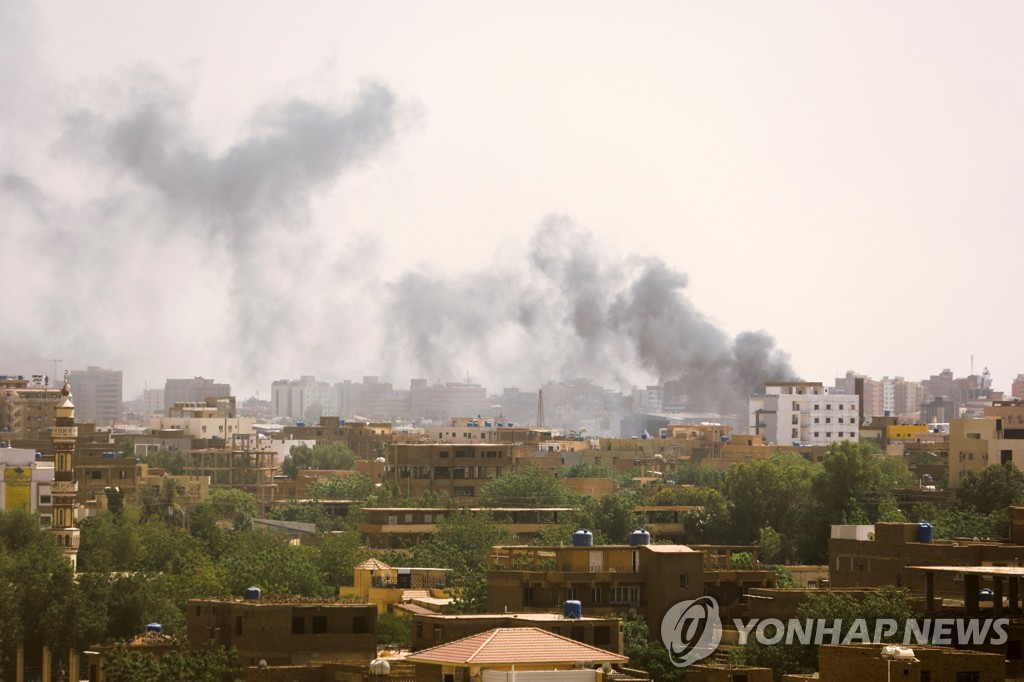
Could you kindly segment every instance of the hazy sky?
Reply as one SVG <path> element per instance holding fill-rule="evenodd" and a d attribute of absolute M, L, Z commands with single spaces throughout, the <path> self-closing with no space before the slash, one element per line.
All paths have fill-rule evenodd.
<path fill-rule="evenodd" d="M 33 358 L 60 357 L 72 368 L 93 364 L 126 370 L 125 397 L 174 377 L 203 374 L 265 396 L 271 380 L 312 373 L 329 380 L 379 373 L 403 385 L 413 375 L 438 380 L 480 379 L 493 389 L 576 373 L 626 385 L 655 379 L 658 365 L 643 361 L 641 333 L 623 348 L 588 356 L 588 342 L 566 343 L 564 308 L 599 299 L 600 322 L 618 319 L 652 264 L 674 274 L 667 285 L 701 324 L 730 338 L 749 330 L 770 334 L 802 378 L 829 381 L 846 370 L 919 379 L 950 366 L 958 376 L 987 365 L 1001 389 L 1024 367 L 1018 348 L 1024 324 L 1012 292 L 1024 243 L 1024 4 L 1017 2 L 362 2 L 0 2 L 0 234 L 4 248 L 0 372 L 50 368 Z M 572 291 L 580 273 L 552 275 L 536 257 L 554 224 L 564 264 L 584 250 L 590 287 Z M 543 297 L 542 319 L 507 318 L 532 296 Z M 463 305 L 474 313 L 436 337 L 423 325 L 458 318 Z"/>

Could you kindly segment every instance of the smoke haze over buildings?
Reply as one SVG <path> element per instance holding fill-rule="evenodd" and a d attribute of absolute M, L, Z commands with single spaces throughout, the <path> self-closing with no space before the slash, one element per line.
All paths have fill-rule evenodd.
<path fill-rule="evenodd" d="M 549 379 L 584 377 L 617 387 L 679 378 L 694 407 L 732 411 L 745 393 L 767 378 L 791 378 L 788 358 L 763 331 L 729 337 L 686 297 L 687 276 L 652 255 L 611 253 L 592 233 L 565 215 L 548 215 L 519 243 L 496 244 L 493 259 L 468 265 L 459 259 L 459 244 L 426 238 L 417 246 L 429 264 L 390 272 L 380 236 L 317 215 L 318 198 L 402 144 L 404 132 L 422 120 L 419 108 L 382 82 L 366 82 L 353 91 L 313 98 L 283 95 L 258 105 L 232 140 L 218 145 L 203 137 L 191 118 L 195 87 L 187 78 L 144 66 L 132 66 L 99 81 L 66 88 L 48 78 L 29 39 L 32 16 L 16 3 L 4 7 L 10 41 L 0 40 L 8 125 L 0 129 L 0 206 L 7 257 L 2 277 L 9 328 L 0 342 L 1 371 L 50 370 L 40 359 L 60 356 L 67 368 L 98 364 L 125 370 L 127 395 L 169 377 L 201 374 L 232 382 L 243 395 L 276 379 L 311 372 L 333 380 L 374 372 L 401 382 L 416 375 L 443 381 L 461 379 L 467 371 L 493 391 L 512 384 L 530 389 Z"/>

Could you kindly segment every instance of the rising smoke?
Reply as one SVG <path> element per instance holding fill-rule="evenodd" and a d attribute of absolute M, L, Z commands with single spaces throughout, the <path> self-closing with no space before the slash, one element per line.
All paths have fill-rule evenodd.
<path fill-rule="evenodd" d="M 385 319 L 388 361 L 394 365 L 413 357 L 419 370 L 429 377 L 455 377 L 467 366 L 485 367 L 490 375 L 535 385 L 546 379 L 582 377 L 627 387 L 645 375 L 673 382 L 673 389 L 686 397 L 690 408 L 735 413 L 741 409 L 745 395 L 766 381 L 795 378 L 786 354 L 775 348 L 773 339 L 763 332 L 744 332 L 732 340 L 696 309 L 683 293 L 688 279 L 656 258 L 617 257 L 596 247 L 592 235 L 561 215 L 546 218 L 533 235 L 525 269 L 498 260 L 480 271 L 454 277 L 422 272 L 408 273 L 391 286 L 389 311 Z"/>
<path fill-rule="evenodd" d="M 512 384 L 528 390 L 549 379 L 583 377 L 622 388 L 653 379 L 673 380 L 695 408 L 734 412 L 743 395 L 766 379 L 793 377 L 786 357 L 763 332 L 749 332 L 732 339 L 701 314 L 685 296 L 686 276 L 655 258 L 611 254 L 566 216 L 544 218 L 524 251 L 516 244 L 479 269 L 455 274 L 422 268 L 392 276 L 382 274 L 380 238 L 316 218 L 315 200 L 394 145 L 411 110 L 385 84 L 369 83 L 339 100 L 286 97 L 256 107 L 246 126 L 229 145 L 217 147 L 202 138 L 191 119 L 194 91 L 164 74 L 138 66 L 99 86 L 71 88 L 52 82 L 34 57 L 31 10 L 17 2 L 0 5 L 0 112 L 10 124 L 0 127 L 0 224 L 8 257 L 0 271 L 8 330 L 0 339 L 0 372 L 43 367 L 41 358 L 60 356 L 68 368 L 96 364 L 125 370 L 129 396 L 146 379 L 158 387 L 166 377 L 202 374 L 254 389 L 276 378 L 312 373 L 335 380 L 373 371 L 400 382 L 413 375 L 441 381 L 462 379 L 467 368 L 493 391 Z"/>

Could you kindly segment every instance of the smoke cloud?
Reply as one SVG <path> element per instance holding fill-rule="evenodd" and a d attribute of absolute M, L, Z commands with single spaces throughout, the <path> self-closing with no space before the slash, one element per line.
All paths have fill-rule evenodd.
<path fill-rule="evenodd" d="M 747 394 L 768 380 L 787 380 L 795 377 L 787 355 L 775 347 L 773 339 L 762 331 L 745 332 L 732 339 L 706 318 L 684 295 L 688 277 L 655 258 L 615 255 L 596 247 L 592 235 L 564 216 L 548 216 L 534 232 L 524 269 L 499 259 L 481 271 L 455 277 L 421 271 L 406 274 L 391 286 L 388 313 L 385 317 L 388 363 L 397 365 L 412 359 L 414 367 L 431 378 L 458 377 L 468 367 L 480 367 L 485 374 L 536 385 L 547 379 L 583 377 L 626 387 L 642 376 L 662 379 L 693 409 L 733 413 L 741 411 Z"/>

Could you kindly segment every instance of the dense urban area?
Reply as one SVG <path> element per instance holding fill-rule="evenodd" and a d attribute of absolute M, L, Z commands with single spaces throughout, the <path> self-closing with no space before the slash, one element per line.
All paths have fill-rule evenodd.
<path fill-rule="evenodd" d="M 715 404 L 744 406 L 740 414 L 702 410 L 680 380 L 618 392 L 584 379 L 548 382 L 535 391 L 413 379 L 406 390 L 371 376 L 331 384 L 311 376 L 272 382 L 268 399 L 237 400 L 229 384 L 200 377 L 177 379 L 125 401 L 120 370 L 88 369 L 0 377 L 0 680 L 250 680 L 256 682 L 362 680 L 687 680 L 734 682 L 889 679 L 962 682 L 1024 679 L 1021 579 L 1024 566 L 1024 374 L 1013 380 L 1010 396 L 994 389 L 989 371 L 957 378 L 949 369 L 921 381 L 847 373 L 831 382 L 777 380 Z M 715 649 L 682 666 L 664 628 L 674 605 L 712 597 L 721 620 Z M 1003 622 L 1002 630 L 967 646 L 932 636 L 910 640 L 905 628 L 938 617 L 953 624 Z M 806 620 L 842 619 L 829 642 L 803 644 L 789 629 Z M 902 625 L 869 642 L 856 635 L 859 621 L 871 632 L 888 618 Z M 753 621 L 774 623 L 768 644 L 736 624 Z"/>

